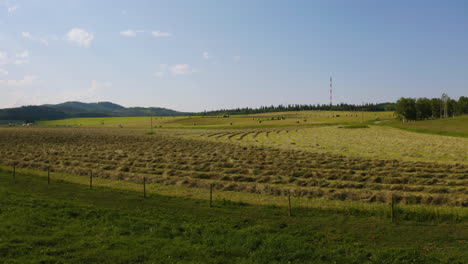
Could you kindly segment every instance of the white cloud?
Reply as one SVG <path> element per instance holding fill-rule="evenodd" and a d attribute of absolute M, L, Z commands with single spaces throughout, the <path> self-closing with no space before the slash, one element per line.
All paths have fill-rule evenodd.
<path fill-rule="evenodd" d="M 17 80 L 0 80 L 0 85 L 15 87 L 19 87 L 32 85 L 35 82 L 39 79 L 39 77 L 34 75 L 26 75 L 28 76 L 24 76 L 23 79 Z"/>
<path fill-rule="evenodd" d="M 234 56 L 232 57 L 235 62 L 236 62 L 240 61 L 241 57 L 239 56 Z"/>
<path fill-rule="evenodd" d="M 190 65 L 186 64 L 177 64 L 172 66 L 171 65 L 170 70 L 171 72 L 178 75 L 191 74 L 189 73 L 195 72 L 191 67 Z"/>
<path fill-rule="evenodd" d="M 92 40 L 93 42 L 94 37 L 93 33 L 87 32 L 86 30 L 79 28 L 72 28 L 66 35 L 66 39 L 71 42 L 72 42 L 81 47 L 90 47 Z"/>
<path fill-rule="evenodd" d="M 168 37 L 172 36 L 172 34 L 167 32 L 156 31 L 152 31 L 151 34 L 155 37 Z"/>
<path fill-rule="evenodd" d="M 36 42 L 37 42 L 43 45 L 48 46 L 49 43 L 47 39 L 42 37 L 35 37 L 29 32 L 22 32 L 21 34 L 23 38 L 24 38 L 31 41 Z"/>
<path fill-rule="evenodd" d="M 13 64 L 18 65 L 28 64 L 29 62 L 28 57 L 29 59 L 29 52 L 28 50 L 24 50 L 23 52 L 16 54 L 16 58 L 13 62 Z"/>
<path fill-rule="evenodd" d="M 205 52 L 202 53 L 202 55 L 203 59 L 208 60 L 206 59 L 210 59 L 209 53 L 205 51 Z"/>
<path fill-rule="evenodd" d="M 136 30 L 128 29 L 130 30 L 121 31 L 120 34 L 121 36 L 128 37 L 136 37 L 138 33 L 143 33 L 146 31 L 141 29 Z"/>
<path fill-rule="evenodd" d="M 121 31 L 120 34 L 121 36 L 128 37 L 135 37 L 137 33 L 135 32 L 137 31 L 131 30 L 127 30 L 125 31 Z"/>
<path fill-rule="evenodd" d="M 22 33 L 22 37 L 27 39 L 32 40 L 33 39 L 32 35 L 28 32 L 22 32 L 21 35 Z"/>
<path fill-rule="evenodd" d="M 11 57 L 5 52 L 0 51 L 0 65 L 12 64 L 19 65 L 28 64 L 29 62 L 29 56 L 30 54 L 28 50 L 24 50 L 23 52 L 15 54 L 17 55 L 13 57 Z"/>
<path fill-rule="evenodd" d="M 7 70 L 0 68 L 0 75 L 8 75 L 9 73 Z"/>
<path fill-rule="evenodd" d="M 9 13 L 13 13 L 17 10 L 17 6 L 12 6 L 7 8 L 8 12 Z"/>

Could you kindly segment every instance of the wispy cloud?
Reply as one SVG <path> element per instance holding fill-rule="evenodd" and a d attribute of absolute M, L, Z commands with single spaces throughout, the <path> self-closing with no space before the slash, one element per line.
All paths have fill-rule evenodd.
<path fill-rule="evenodd" d="M 188 64 L 176 64 L 174 65 L 160 64 L 160 70 L 155 72 L 152 74 L 154 77 L 161 78 L 167 74 L 165 73 L 171 73 L 175 75 L 184 75 L 188 74 L 195 73 L 198 71 L 194 69 Z"/>
<path fill-rule="evenodd" d="M 203 59 L 207 60 L 211 58 L 210 57 L 209 53 L 205 51 L 205 52 L 202 53 L 202 55 Z"/>
<path fill-rule="evenodd" d="M 167 32 L 157 31 L 152 31 L 151 34 L 155 37 L 168 37 L 172 36 L 172 34 Z"/>
<path fill-rule="evenodd" d="M 136 37 L 138 33 L 144 33 L 145 31 L 146 30 L 138 29 L 140 30 L 136 30 L 128 29 L 130 30 L 125 30 L 120 32 L 120 35 L 126 37 Z"/>
<path fill-rule="evenodd" d="M 189 74 L 195 72 L 189 64 L 177 64 L 170 67 L 170 71 L 174 74 L 181 75 Z"/>
<path fill-rule="evenodd" d="M 235 56 L 233 56 L 232 59 L 236 62 L 240 61 L 241 57 L 237 55 Z"/>
<path fill-rule="evenodd" d="M 16 54 L 17 59 L 18 58 L 20 58 L 24 59 L 29 57 L 29 55 L 30 55 L 28 50 L 24 50 L 23 52 Z"/>
<path fill-rule="evenodd" d="M 23 52 L 16 54 L 16 58 L 13 62 L 14 64 L 19 65 L 28 64 L 29 62 L 29 55 L 30 55 L 28 50 L 24 50 Z"/>
<path fill-rule="evenodd" d="M 167 70 L 168 66 L 167 64 L 160 64 L 159 67 L 160 67 L 160 71 L 157 71 L 153 73 L 153 76 L 158 78 L 162 78 L 165 74 L 166 70 Z"/>
<path fill-rule="evenodd" d="M 0 75 L 8 75 L 9 73 L 7 70 L 0 68 Z"/>
<path fill-rule="evenodd" d="M 22 78 L 23 79 L 17 80 L 1 80 L 0 78 L 0 86 L 5 85 L 3 86 L 20 87 L 27 86 L 31 85 L 36 82 L 39 78 L 38 76 L 32 75 L 27 75 Z"/>
<path fill-rule="evenodd" d="M 48 40 L 46 38 L 42 37 L 38 37 L 34 36 L 29 32 L 22 32 L 21 34 L 23 38 L 24 38 L 31 41 L 39 43 L 43 45 L 48 46 L 49 44 Z"/>
<path fill-rule="evenodd" d="M 124 30 L 126 31 L 121 31 L 120 34 L 121 36 L 128 37 L 136 37 L 136 31 L 132 30 Z"/>
<path fill-rule="evenodd" d="M 97 100 L 96 95 L 98 91 L 103 89 L 112 87 L 112 83 L 108 81 L 105 81 L 91 80 L 91 83 L 89 87 L 83 89 L 75 90 L 66 90 L 61 93 L 56 99 L 56 101 L 78 101 Z"/>
<path fill-rule="evenodd" d="M 86 47 L 86 48 L 90 47 L 92 42 L 94 38 L 94 34 L 80 28 L 73 28 L 65 36 L 68 41 L 73 43 L 81 47 Z"/>

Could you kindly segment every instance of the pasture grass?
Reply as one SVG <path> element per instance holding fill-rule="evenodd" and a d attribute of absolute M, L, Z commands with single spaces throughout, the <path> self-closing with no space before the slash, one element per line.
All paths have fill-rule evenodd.
<path fill-rule="evenodd" d="M 440 135 L 446 136 L 463 137 L 468 138 L 468 115 L 463 115 L 461 116 L 431 120 L 404 122 L 396 120 L 392 120 L 387 122 L 383 122 L 378 125 L 390 126 L 408 131 L 422 133 Z"/>
<path fill-rule="evenodd" d="M 296 212 L 306 211 L 309 209 L 320 210 L 324 212 L 339 212 L 357 215 L 363 215 L 376 217 L 386 220 L 390 219 L 390 203 L 369 203 L 354 201 L 347 201 L 333 200 L 318 198 L 296 197 L 292 195 L 292 206 Z M 424 222 L 457 222 L 468 223 L 468 208 L 448 206 L 395 204 L 396 219 Z M 215 188 L 213 194 L 213 199 L 217 201 L 231 201 L 234 203 L 259 206 L 271 206 L 280 208 L 284 208 L 285 214 L 288 204 L 288 200 L 286 196 L 267 195 L 263 194 L 218 190 Z M 146 183 L 146 194 L 152 194 L 170 196 L 174 197 L 195 199 L 209 203 L 209 188 L 203 188 L 168 185 L 153 183 L 150 184 Z M 97 177 L 93 177 L 93 187 L 99 186 L 113 189 L 130 191 L 138 193 L 143 197 L 143 183 L 138 183 L 121 180 L 106 179 Z M 67 182 L 77 184 L 89 186 L 89 179 L 88 177 L 59 172 L 52 172 L 51 177 L 53 181 Z M 42 179 L 43 182 L 47 182 L 47 172 L 39 170 L 16 168 L 16 173 L 23 175 L 33 175 Z M 12 173 L 12 168 L 8 166 L 0 166 L 0 172 L 7 175 Z M 216 180 L 211 182 L 215 184 Z"/>
<path fill-rule="evenodd" d="M 393 112 L 363 112 L 341 111 L 299 111 L 297 112 L 283 112 L 259 114 L 247 115 L 233 115 L 228 118 L 217 116 L 188 116 L 166 117 L 152 117 L 152 121 L 153 127 L 157 129 L 164 128 L 172 129 L 177 128 L 202 129 L 259 128 L 277 127 L 298 126 L 325 125 L 340 124 L 362 122 L 368 122 L 374 120 L 385 120 L 394 118 Z M 145 128 L 149 129 L 151 125 L 151 117 L 112 117 L 80 118 L 73 118 L 60 120 L 42 121 L 36 122 L 40 126 L 46 126 L 50 127 L 63 126 L 81 127 L 104 128 Z"/>
<path fill-rule="evenodd" d="M 466 246 L 468 235 L 466 223 L 450 223 L 418 222 L 411 220 L 401 220 L 391 224 L 388 219 L 362 214 L 313 208 L 292 211 L 294 217 L 288 217 L 283 206 L 269 206 L 233 201 L 226 198 L 216 200 L 213 208 L 209 208 L 206 201 L 195 198 L 184 198 L 152 193 L 145 200 L 139 191 L 97 185 L 91 190 L 85 185 L 54 178 L 49 186 L 43 175 L 38 176 L 30 172 L 19 171 L 14 182 L 9 171 L 1 170 L 0 175 L 0 258 L 3 263 L 426 263 L 464 263 L 468 257 Z"/>

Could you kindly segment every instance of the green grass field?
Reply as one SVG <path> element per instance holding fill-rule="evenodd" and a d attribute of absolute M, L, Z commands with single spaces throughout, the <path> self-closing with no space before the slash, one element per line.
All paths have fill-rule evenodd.
<path fill-rule="evenodd" d="M 301 126 L 327 124 L 338 124 L 345 123 L 366 122 L 374 120 L 386 120 L 394 117 L 392 112 L 357 112 L 323 111 L 301 111 L 297 112 L 286 112 L 246 115 L 236 115 L 228 118 L 215 116 L 213 117 L 202 117 L 198 116 L 190 117 L 153 117 L 153 126 L 156 128 L 243 128 L 295 126 Z M 47 126 L 51 127 L 60 126 L 87 127 L 120 128 L 151 128 L 151 121 L 150 117 L 109 117 L 107 118 L 76 118 L 60 120 L 37 122 L 41 126 Z"/>
<path fill-rule="evenodd" d="M 454 118 L 420 121 L 414 121 L 405 123 L 395 120 L 394 112 L 356 112 L 334 111 L 301 111 L 297 112 L 285 112 L 232 116 L 228 118 L 220 117 L 202 117 L 198 116 L 190 117 L 152 117 L 153 128 L 160 129 L 170 128 L 225 129 L 260 128 L 318 126 L 323 125 L 335 125 L 339 124 L 355 126 L 360 126 L 364 123 L 373 125 L 388 126 L 414 132 L 461 137 L 468 137 L 468 115 L 459 116 Z M 39 126 L 55 127 L 60 126 L 99 128 L 145 128 L 149 129 L 151 126 L 151 117 L 106 117 L 104 118 L 76 118 L 48 121 L 42 121 L 38 122 Z"/>
<path fill-rule="evenodd" d="M 432 134 L 452 136 L 463 137 L 468 137 L 468 115 L 459 116 L 445 119 L 428 120 L 422 121 L 405 122 L 405 123 L 395 120 L 390 122 L 386 122 L 385 125 L 386 125 L 406 130 L 414 132 L 427 133 Z"/>
<path fill-rule="evenodd" d="M 466 222 L 444 222 L 401 220 L 391 223 L 388 218 L 377 217 L 358 211 L 339 211 L 317 208 L 294 208 L 292 217 L 287 217 L 287 208 L 280 206 L 263 206 L 236 202 L 224 199 L 215 199 L 213 208 L 209 208 L 207 201 L 190 198 L 180 198 L 151 193 L 145 200 L 140 192 L 96 186 L 91 191 L 88 186 L 55 179 L 48 185 L 45 177 L 30 173 L 18 173 L 14 182 L 9 171 L 1 170 L 0 175 L 0 258 L 3 263 L 426 263 L 466 263 L 468 256 L 466 249 L 468 237 Z"/>

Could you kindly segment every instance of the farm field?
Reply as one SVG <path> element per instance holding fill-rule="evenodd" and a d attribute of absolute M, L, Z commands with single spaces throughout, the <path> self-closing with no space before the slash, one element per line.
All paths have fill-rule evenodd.
<path fill-rule="evenodd" d="M 5 263 L 269 263 L 381 263 L 412 263 L 419 264 L 442 263 L 464 263 L 467 258 L 466 246 L 468 235 L 465 223 L 448 221 L 414 220 L 399 219 L 392 224 L 387 217 L 380 217 L 357 211 L 339 211 L 323 208 L 294 208 L 293 217 L 288 217 L 284 206 L 261 206 L 230 201 L 220 197 L 215 199 L 211 209 L 206 201 L 192 198 L 179 198 L 150 192 L 145 200 L 141 192 L 98 186 L 90 190 L 87 185 L 65 182 L 54 177 L 48 185 L 45 176 L 18 170 L 15 180 L 11 180 L 11 171 L 0 169 L 0 239 L 0 260 Z M 399 217 L 401 212 L 396 208 Z"/>
<path fill-rule="evenodd" d="M 396 159 L 410 161 L 423 161 L 443 163 L 468 163 L 468 139 L 464 138 L 433 135 L 410 132 L 386 126 L 366 126 L 351 129 L 344 126 L 299 127 L 243 130 L 213 130 L 185 132 L 178 132 L 187 137 L 218 142 L 226 142 L 238 144 L 306 151 L 314 153 L 329 153 L 354 157 L 355 156 L 386 160 Z"/>
<path fill-rule="evenodd" d="M 325 152 L 306 151 L 301 149 L 277 148 L 272 145 L 238 144 L 227 142 L 206 140 L 209 134 L 195 139 L 182 133 L 187 130 L 174 130 L 148 135 L 141 130 L 114 129 L 38 128 L 2 128 L 0 132 L 0 163 L 6 165 L 15 165 L 21 168 L 39 169 L 43 170 L 50 166 L 52 171 L 87 176 L 92 172 L 95 177 L 141 183 L 144 176 L 151 183 L 192 188 L 206 188 L 213 183 L 216 190 L 277 196 L 283 196 L 291 192 L 295 197 L 314 198 L 322 198 L 331 200 L 388 203 L 393 197 L 398 203 L 411 205 L 418 204 L 464 207 L 468 206 L 468 166 L 465 160 L 460 160 L 456 164 L 432 161 L 413 161 L 401 159 L 380 159 Z M 461 146 L 466 148 L 466 141 L 457 141 Z M 348 129 L 353 132 L 362 129 Z M 401 144 L 409 144 L 412 139 Z M 441 137 L 432 135 L 423 136 Z"/>
<path fill-rule="evenodd" d="M 385 125 L 416 132 L 434 134 L 454 136 L 464 137 L 468 137 L 468 115 L 464 115 L 460 116 L 444 119 L 428 120 L 421 121 L 405 122 L 405 123 L 397 121 L 386 122 Z"/>
<path fill-rule="evenodd" d="M 301 111 L 297 112 L 283 112 L 259 114 L 247 115 L 237 115 L 228 117 L 216 116 L 211 116 L 203 117 L 199 116 L 187 117 L 152 117 L 154 128 L 247 128 L 270 127 L 295 126 L 347 123 L 364 122 L 376 120 L 384 120 L 394 118 L 394 112 L 357 112 L 335 111 Z M 48 121 L 42 121 L 38 122 L 39 126 L 48 126 L 50 127 L 63 126 L 101 128 L 151 128 L 151 121 L 150 117 L 109 117 L 107 118 L 76 118 Z"/>

